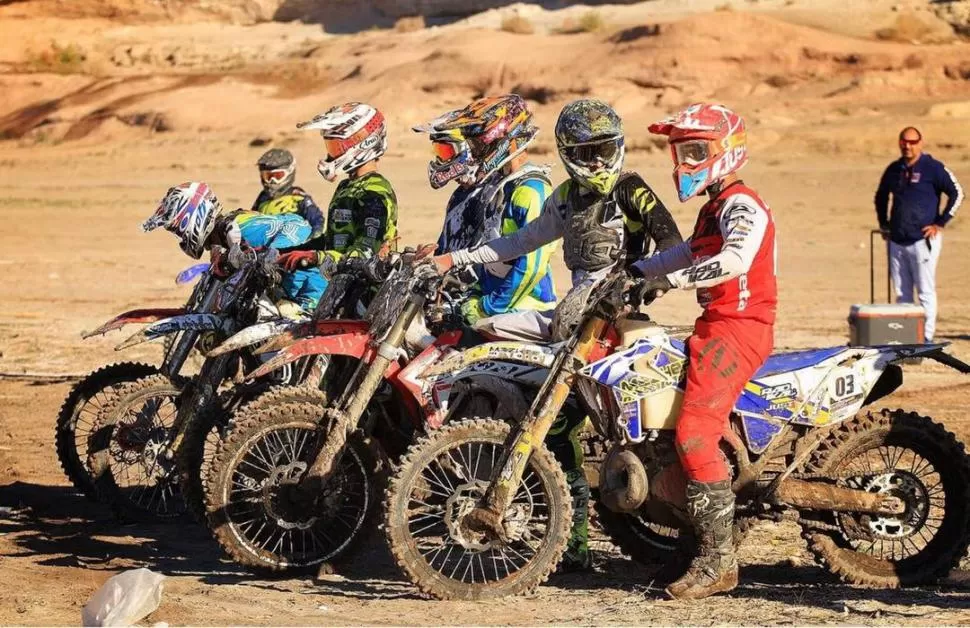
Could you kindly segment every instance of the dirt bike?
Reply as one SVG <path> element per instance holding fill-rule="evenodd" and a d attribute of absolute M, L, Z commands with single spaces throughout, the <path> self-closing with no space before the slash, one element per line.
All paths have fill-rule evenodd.
<path fill-rule="evenodd" d="M 249 376 L 257 377 L 286 363 L 322 354 L 345 365 L 342 385 L 318 390 L 301 387 L 278 392 L 271 404 L 242 408 L 219 446 L 206 479 L 205 499 L 210 527 L 225 551 L 237 562 L 253 569 L 273 571 L 311 567 L 345 554 L 361 534 L 382 493 L 389 460 L 398 458 L 415 434 L 440 427 L 451 415 L 485 407 L 497 414 L 508 414 L 526 406 L 512 380 L 538 368 L 512 363 L 497 367 L 494 377 L 483 370 L 444 368 L 430 376 L 431 368 L 463 343 L 482 341 L 475 333 L 461 326 L 460 303 L 437 275 L 417 272 L 407 262 L 394 271 L 375 296 L 363 321 L 320 321 L 296 326 L 274 338 L 264 339 L 263 349 L 280 352 Z M 552 361 L 552 353 L 537 355 L 540 368 Z M 352 328 L 335 334 L 337 324 Z"/>
<path fill-rule="evenodd" d="M 669 560 L 692 549 L 691 528 L 685 510 L 685 477 L 675 449 L 674 432 L 685 383 L 686 345 L 644 316 L 628 312 L 623 273 L 615 273 L 593 288 L 576 328 L 557 355 L 547 379 L 524 419 L 515 426 L 485 418 L 450 423 L 413 444 L 390 482 L 384 527 L 394 560 L 421 591 L 439 599 L 484 599 L 524 593 L 540 585 L 554 569 L 566 547 L 572 512 L 564 475 L 542 441 L 571 389 L 578 395 L 597 430 L 613 444 L 599 476 L 602 522 L 625 551 L 643 560 Z M 970 539 L 970 464 L 961 442 L 931 419 L 901 410 L 861 411 L 902 384 L 901 360 L 925 357 L 967 373 L 970 366 L 943 352 L 944 345 L 899 345 L 878 347 L 838 347 L 772 355 L 737 401 L 721 448 L 731 467 L 738 502 L 736 538 L 750 520 L 793 517 L 800 525 L 811 552 L 828 569 L 851 583 L 889 587 L 929 582 L 949 571 L 966 552 Z"/>
<path fill-rule="evenodd" d="M 204 361 L 199 374 L 193 381 L 178 375 L 162 373 L 145 376 L 120 388 L 99 414 L 96 429 L 88 441 L 88 463 L 94 475 L 98 498 L 112 505 L 120 515 L 130 519 L 176 518 L 184 512 L 185 504 L 177 485 L 177 468 L 189 468 L 191 454 L 202 450 L 210 428 L 222 415 L 218 410 L 219 388 L 241 361 L 252 369 L 260 362 L 246 351 Z M 176 334 L 187 338 L 204 351 L 235 331 L 263 317 L 279 318 L 280 314 L 266 292 L 279 280 L 275 267 L 276 251 L 271 249 L 259 253 L 250 249 L 240 249 L 228 256 L 228 267 L 236 270 L 218 282 L 215 295 L 207 311 L 188 313 L 163 319 L 140 331 L 126 342 L 127 346 Z M 302 370 L 273 374 L 276 383 L 290 383 L 305 374 Z M 255 394 L 251 388 L 241 387 L 224 400 L 228 404 Z M 263 390 L 269 383 L 265 380 L 253 384 L 253 389 Z"/>
<path fill-rule="evenodd" d="M 193 350 L 197 337 L 190 332 L 167 337 L 163 359 L 158 366 L 137 362 L 113 363 L 91 372 L 73 386 L 59 410 L 55 428 L 55 445 L 61 467 L 76 489 L 90 499 L 95 499 L 96 491 L 85 453 L 98 414 L 121 386 L 155 374 L 165 374 L 175 377 L 180 374 Z M 175 316 L 207 311 L 221 283 L 208 272 L 210 264 L 196 264 L 181 272 L 176 278 L 176 284 L 185 284 L 201 277 L 182 308 L 136 309 L 119 314 L 96 329 L 82 335 L 85 339 L 120 329 L 127 325 L 153 323 Z M 117 351 L 131 346 L 130 339 L 117 346 Z"/>

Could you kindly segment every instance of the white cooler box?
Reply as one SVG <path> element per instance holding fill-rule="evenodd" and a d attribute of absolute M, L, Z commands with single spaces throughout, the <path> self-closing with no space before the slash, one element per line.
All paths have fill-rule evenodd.
<path fill-rule="evenodd" d="M 922 344 L 924 340 L 924 330 L 925 312 L 921 306 L 907 303 L 896 303 L 892 304 L 856 304 L 851 307 L 848 320 L 850 329 L 850 346 L 903 344 Z"/>

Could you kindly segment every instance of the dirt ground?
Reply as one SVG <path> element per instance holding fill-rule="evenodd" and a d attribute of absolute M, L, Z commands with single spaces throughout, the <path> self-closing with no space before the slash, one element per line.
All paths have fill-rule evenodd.
<path fill-rule="evenodd" d="M 168 186 L 192 179 L 205 179 L 229 208 L 248 205 L 259 189 L 253 164 L 265 147 L 249 145 L 255 137 L 290 148 L 298 157 L 300 183 L 324 205 L 333 189 L 313 171 L 322 149 L 318 138 L 293 132 L 293 124 L 347 98 L 371 99 L 389 114 L 392 146 L 381 166 L 398 191 L 402 240 L 411 245 L 435 239 L 447 191 L 432 192 L 426 183 L 426 146 L 406 128 L 470 99 L 477 90 L 528 90 L 543 130 L 535 160 L 555 163 L 550 134 L 559 106 L 587 92 L 613 101 L 627 122 L 628 166 L 641 172 L 672 210 L 683 232 L 689 231 L 698 202 L 679 204 L 670 181 L 669 156 L 646 137 L 645 122 L 695 98 L 718 98 L 739 109 L 749 118 L 752 155 L 743 177 L 768 199 L 778 225 L 780 308 L 776 343 L 780 349 L 845 344 L 849 305 L 868 301 L 872 194 L 882 169 L 896 155 L 895 134 L 903 124 L 919 124 L 927 137 L 927 148 L 970 186 L 970 46 L 960 40 L 921 46 L 903 38 L 876 39 L 872 30 L 894 23 L 885 3 L 873 2 L 851 27 L 824 17 L 824 8 L 840 3 L 770 3 L 764 13 L 714 12 L 703 2 L 695 15 L 680 15 L 664 0 L 655 15 L 626 6 L 602 33 L 511 35 L 482 20 L 414 33 L 374 32 L 336 38 L 303 24 L 141 26 L 93 20 L 52 21 L 48 15 L 11 18 L 19 3 L 0 8 L 0 132 L 0 219 L 0 620 L 0 624 L 77 624 L 84 602 L 112 573 L 143 565 L 168 575 L 161 607 L 145 622 L 177 624 L 895 624 L 928 625 L 970 623 L 970 592 L 959 586 L 878 592 L 840 584 L 812 563 L 793 524 L 760 523 L 742 546 L 742 585 L 733 594 L 693 604 L 665 601 L 653 570 L 634 564 L 601 542 L 600 570 L 595 575 L 554 578 L 535 595 L 494 604 L 423 600 L 396 572 L 379 537 L 336 574 L 314 579 L 255 579 L 226 562 L 201 527 L 181 525 L 119 525 L 106 510 L 72 493 L 57 464 L 53 444 L 54 419 L 70 384 L 45 382 L 43 375 L 77 375 L 114 360 L 159 358 L 150 344 L 119 354 L 111 349 L 124 335 L 82 341 L 79 335 L 124 309 L 181 304 L 187 292 L 172 280 L 189 263 L 166 233 L 142 234 L 139 228 Z M 966 442 L 970 439 L 966 400 L 970 380 L 933 363 L 907 367 L 904 388 L 878 405 L 911 409 L 939 420 Z M 970 361 L 970 283 L 964 262 L 970 241 L 962 211 L 948 229 L 938 276 L 940 311 L 938 339 L 952 342 L 951 352 Z M 87 59 L 65 70 L 35 56 L 54 32 L 83 49 Z M 690 294 L 672 294 L 653 306 L 650 313 L 663 322 L 687 323 L 699 312 Z M 531 51 L 522 68 L 490 51 L 512 47 Z M 877 296 L 884 295 L 884 249 L 877 245 Z M 151 113 L 166 129 L 131 123 L 135 113 Z M 637 36 L 636 25 L 660 23 L 659 35 Z M 561 258 L 554 265 L 560 291 L 567 285 Z M 554 181 L 566 176 L 557 163 Z"/>

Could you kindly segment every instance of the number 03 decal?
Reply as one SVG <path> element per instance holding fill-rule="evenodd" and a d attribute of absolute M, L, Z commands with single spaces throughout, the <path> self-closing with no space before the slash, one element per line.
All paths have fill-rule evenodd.
<path fill-rule="evenodd" d="M 837 377 L 834 382 L 834 398 L 841 398 L 853 395 L 856 391 L 855 374 L 848 374 Z"/>

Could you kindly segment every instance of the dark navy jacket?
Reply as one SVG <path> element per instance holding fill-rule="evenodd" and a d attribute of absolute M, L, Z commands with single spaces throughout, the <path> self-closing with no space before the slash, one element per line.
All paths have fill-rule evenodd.
<path fill-rule="evenodd" d="M 889 230 L 892 241 L 898 244 L 908 245 L 923 239 L 922 228 L 931 224 L 945 226 L 952 217 L 962 201 L 964 194 L 954 175 L 943 164 L 924 152 L 913 166 L 909 167 L 903 158 L 891 163 L 884 172 L 875 195 L 875 207 L 880 228 Z M 948 201 L 943 213 L 939 211 L 941 193 L 947 194 Z M 887 215 L 890 193 L 893 198 L 891 215 Z"/>

